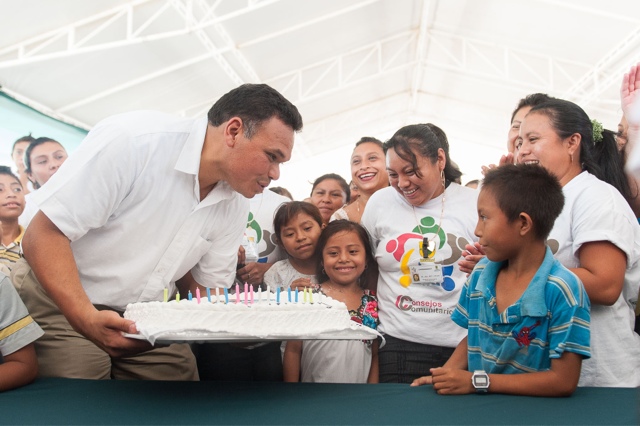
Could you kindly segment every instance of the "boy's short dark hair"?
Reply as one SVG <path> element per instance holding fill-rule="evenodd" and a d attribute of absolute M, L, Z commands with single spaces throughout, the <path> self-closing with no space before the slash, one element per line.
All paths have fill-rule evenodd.
<path fill-rule="evenodd" d="M 212 107 L 208 113 L 208 121 L 214 126 L 218 126 L 235 116 L 240 117 L 243 121 L 245 137 L 251 139 L 261 124 L 275 116 L 296 132 L 301 130 L 303 125 L 302 118 L 297 108 L 275 89 L 265 84 L 243 84 L 222 96 Z"/>
<path fill-rule="evenodd" d="M 527 213 L 532 218 L 534 235 L 541 240 L 546 240 L 553 227 L 555 221 L 564 207 L 564 197 L 561 186 L 557 178 L 541 166 L 530 164 L 510 164 L 495 168 L 486 173 L 482 186 L 482 190 L 490 191 L 495 197 L 498 205 L 510 222 L 518 218 L 521 212 Z"/>

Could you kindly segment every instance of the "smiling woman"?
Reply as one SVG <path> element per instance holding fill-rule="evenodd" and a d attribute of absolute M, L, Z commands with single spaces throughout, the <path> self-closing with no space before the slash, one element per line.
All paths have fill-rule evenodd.
<path fill-rule="evenodd" d="M 356 144 L 351 157 L 351 164 L 352 184 L 358 192 L 358 197 L 354 200 L 349 205 L 334 212 L 330 220 L 343 219 L 347 219 L 359 223 L 367 203 L 371 195 L 380 189 L 389 186 L 388 175 L 385 165 L 385 150 L 382 142 L 377 139 L 370 137 L 363 137 Z"/>
<path fill-rule="evenodd" d="M 426 123 L 403 127 L 385 144 L 387 167 L 391 187 L 381 189 L 371 196 L 361 222 L 370 234 L 379 268 L 379 276 L 377 284 L 381 330 L 385 334 L 386 342 L 379 355 L 381 382 L 411 383 L 417 377 L 430 374 L 428 369 L 440 366 L 446 361 L 466 333 L 449 319 L 466 277 L 457 267 L 464 245 L 475 240 L 477 191 L 452 182 L 461 175 L 451 164 L 446 138 L 438 138 Z"/>
<path fill-rule="evenodd" d="M 564 209 L 556 221 L 548 241 L 549 246 L 554 247 L 554 257 L 578 276 L 583 283 L 592 304 L 591 319 L 591 342 L 592 358 L 583 362 L 579 386 L 635 387 L 640 385 L 640 338 L 633 330 L 633 309 L 637 302 L 640 283 L 640 231 L 635 216 L 619 191 L 608 183 L 612 173 L 622 173 L 622 169 L 602 171 L 593 159 L 595 144 L 604 142 L 601 135 L 593 130 L 593 124 L 582 108 L 572 102 L 556 99 L 534 107 L 525 117 L 520 129 L 518 163 L 539 164 L 557 177 L 562 186 L 566 201 Z"/>

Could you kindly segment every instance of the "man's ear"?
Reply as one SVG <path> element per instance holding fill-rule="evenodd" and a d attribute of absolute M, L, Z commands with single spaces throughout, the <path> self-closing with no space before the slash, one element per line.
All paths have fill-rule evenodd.
<path fill-rule="evenodd" d="M 524 236 L 528 233 L 533 232 L 533 222 L 531 218 L 528 213 L 522 212 L 519 215 L 517 220 L 519 224 L 520 229 L 520 236 Z"/>
<path fill-rule="evenodd" d="M 224 132 L 224 136 L 226 144 L 230 147 L 234 146 L 236 142 L 236 138 L 242 133 L 243 125 L 242 119 L 239 117 L 232 117 L 225 123 Z"/>

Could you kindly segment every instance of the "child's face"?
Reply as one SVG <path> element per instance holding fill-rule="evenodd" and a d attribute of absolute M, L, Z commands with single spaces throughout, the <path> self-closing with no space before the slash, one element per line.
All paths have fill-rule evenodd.
<path fill-rule="evenodd" d="M 510 223 L 507 217 L 500 208 L 493 193 L 489 190 L 482 189 L 479 195 L 477 204 L 478 210 L 478 222 L 475 231 L 475 235 L 479 238 L 479 242 L 490 261 L 503 261 L 509 258 L 517 249 L 521 243 L 517 219 Z"/>
<path fill-rule="evenodd" d="M 327 243 L 322 252 L 323 262 L 323 267 L 331 282 L 340 285 L 349 285 L 357 281 L 364 271 L 366 264 L 366 253 L 365 248 L 357 233 L 350 231 L 346 231 L 337 233 L 328 239 Z"/>
<path fill-rule="evenodd" d="M 17 219 L 23 211 L 25 207 L 24 193 L 21 184 L 16 179 L 11 176 L 0 174 L 0 220 Z"/>
<path fill-rule="evenodd" d="M 289 221 L 281 231 L 280 238 L 282 244 L 286 252 L 293 258 L 301 260 L 308 260 L 313 256 L 317 242 L 321 233 L 321 227 L 311 216 L 304 213 L 300 213 Z"/>

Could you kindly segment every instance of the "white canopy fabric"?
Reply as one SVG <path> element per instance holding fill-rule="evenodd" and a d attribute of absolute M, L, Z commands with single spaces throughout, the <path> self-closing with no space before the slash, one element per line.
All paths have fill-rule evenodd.
<path fill-rule="evenodd" d="M 402 125 L 429 121 L 443 128 L 450 139 L 452 159 L 458 163 L 468 180 L 479 176 L 480 165 L 496 161 L 505 148 L 510 115 L 519 99 L 530 93 L 541 92 L 575 101 L 607 127 L 615 130 L 621 114 L 618 92 L 622 74 L 640 59 L 640 1 L 631 0 L 365 0 L 0 0 L 0 90 L 49 115 L 87 129 L 106 116 L 135 109 L 155 109 L 186 116 L 203 115 L 222 94 L 245 82 L 264 82 L 278 89 L 300 109 L 306 125 L 297 139 L 293 160 L 283 167 L 281 180 L 273 184 L 288 187 L 298 199 L 309 195 L 309 181 L 326 172 L 339 172 L 349 181 L 348 159 L 354 143 L 363 135 L 386 139 Z"/>

